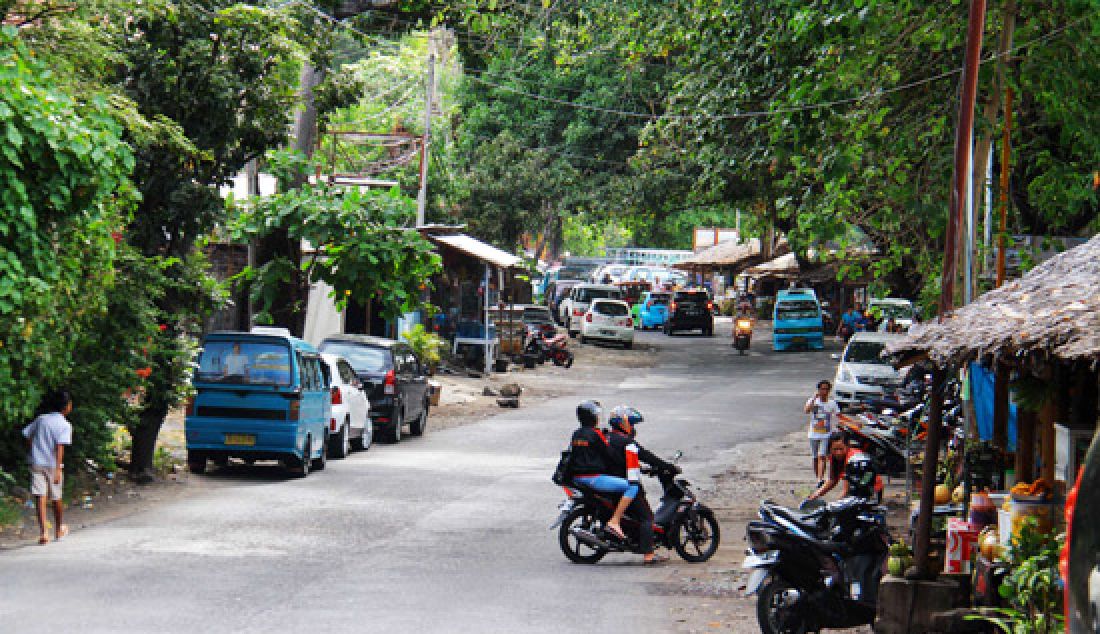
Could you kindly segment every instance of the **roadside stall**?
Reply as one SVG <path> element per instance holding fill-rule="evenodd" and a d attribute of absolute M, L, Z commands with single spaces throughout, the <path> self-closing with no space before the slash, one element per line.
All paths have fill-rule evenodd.
<path fill-rule="evenodd" d="M 726 285 L 732 286 L 737 275 L 750 267 L 789 253 L 789 248 L 785 239 L 780 238 L 773 246 L 755 238 L 742 242 L 726 241 L 703 250 L 692 257 L 672 265 L 671 267 L 702 276 L 718 274 L 726 278 Z"/>
<path fill-rule="evenodd" d="M 903 366 L 921 362 L 933 367 L 928 426 L 940 428 L 946 378 L 964 368 L 972 378 L 983 372 L 992 375 L 992 423 L 976 437 L 949 449 L 946 442 L 925 447 L 915 537 L 916 556 L 909 578 L 927 580 L 943 573 L 962 573 L 940 579 L 956 582 L 956 591 L 941 595 L 925 592 L 957 603 L 960 589 L 973 589 L 966 605 L 998 603 L 997 585 L 1019 562 L 1021 544 L 1042 541 L 1034 535 L 1059 531 L 1064 525 L 1065 496 L 1096 430 L 1100 373 L 1100 236 L 1043 263 L 1021 278 L 989 292 L 935 322 L 915 326 L 907 337 L 887 347 Z M 961 482 L 958 515 L 947 518 L 943 563 L 933 560 L 932 520 L 943 502 L 950 502 L 952 476 Z M 885 581 L 880 613 L 884 623 L 897 623 L 898 615 L 891 612 L 890 592 Z M 931 599 L 919 608 L 929 614 L 960 605 L 941 605 Z M 1010 391 L 1017 411 L 1015 430 L 1009 429 Z"/>
<path fill-rule="evenodd" d="M 811 250 L 807 253 L 810 263 L 800 263 L 792 252 L 747 269 L 744 274 L 753 279 L 758 296 L 775 296 L 776 292 L 795 282 L 800 286 L 814 289 L 824 311 L 829 315 L 830 323 L 826 324 L 827 331 L 853 298 L 865 298 L 864 290 L 871 280 L 869 264 L 873 255 L 868 250 L 856 250 L 840 258 L 835 250 L 827 251 L 819 257 L 815 251 Z M 844 269 L 844 279 L 838 279 L 841 269 Z"/>
<path fill-rule="evenodd" d="M 488 374 L 497 357 L 501 339 L 492 318 L 492 309 L 507 304 L 514 304 L 518 284 L 528 283 L 515 275 L 522 262 L 520 258 L 463 233 L 460 227 L 426 226 L 419 229 L 425 238 L 437 246 L 443 259 L 442 271 L 432 280 L 431 303 L 440 310 L 433 318 L 432 329 L 452 342 L 452 355 L 465 359 L 469 365 L 475 363 Z"/>

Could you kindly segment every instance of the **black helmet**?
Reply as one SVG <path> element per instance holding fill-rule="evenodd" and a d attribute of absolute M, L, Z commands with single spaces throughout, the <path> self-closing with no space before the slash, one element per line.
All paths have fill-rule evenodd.
<path fill-rule="evenodd" d="M 845 478 L 849 484 L 849 495 L 866 498 L 870 498 L 873 493 L 876 475 L 872 460 L 865 454 L 860 452 L 847 461 L 844 472 Z"/>
<path fill-rule="evenodd" d="M 628 435 L 633 435 L 635 426 L 644 420 L 642 414 L 635 408 L 625 405 L 620 405 L 612 409 L 609 414 L 608 421 L 609 425 L 614 429 Z"/>
<path fill-rule="evenodd" d="M 582 427 L 594 427 L 598 425 L 601 411 L 601 407 L 599 401 L 588 400 L 580 403 L 577 407 L 576 413 L 578 421 Z"/>

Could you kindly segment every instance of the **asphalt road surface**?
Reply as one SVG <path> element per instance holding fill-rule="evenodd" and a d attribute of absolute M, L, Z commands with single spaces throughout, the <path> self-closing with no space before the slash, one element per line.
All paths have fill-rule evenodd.
<path fill-rule="evenodd" d="M 712 338 L 641 333 L 638 341 L 661 347 L 658 365 L 648 370 L 608 369 L 606 381 L 581 394 L 508 411 L 481 422 L 407 439 L 394 446 L 378 444 L 303 480 L 288 480 L 274 467 L 214 469 L 204 491 L 123 519 L 80 531 L 59 543 L 0 554 L 0 632 L 469 632 L 670 632 L 669 598 L 649 591 L 660 571 L 639 566 L 640 556 L 612 555 L 594 567 L 568 564 L 549 529 L 562 495 L 548 477 L 575 424 L 573 410 L 580 398 L 596 398 L 608 406 L 629 402 L 646 415 L 638 440 L 664 456 L 682 449 L 686 478 L 702 481 L 728 465 L 729 450 L 738 443 L 780 436 L 803 424 L 800 407 L 819 378 L 831 377 L 833 363 L 825 352 L 772 353 L 764 336 L 757 335 L 751 355 L 740 358 L 729 346 L 728 325 Z M 739 539 L 743 527 L 725 526 L 727 539 Z"/>

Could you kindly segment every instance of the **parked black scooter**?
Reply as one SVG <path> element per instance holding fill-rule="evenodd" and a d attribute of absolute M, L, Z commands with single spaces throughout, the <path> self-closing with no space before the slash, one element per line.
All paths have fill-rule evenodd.
<path fill-rule="evenodd" d="M 878 585 L 884 571 L 890 540 L 883 509 L 862 498 L 849 497 L 806 514 L 790 510 L 767 501 L 762 503 L 758 512 L 760 519 L 749 523 L 746 533 L 751 548 L 742 568 L 752 570 L 747 587 L 747 594 L 758 593 L 757 606 L 758 623 L 764 634 L 817 632 L 823 628 L 845 628 L 872 623 L 875 617 Z"/>
<path fill-rule="evenodd" d="M 623 518 L 621 527 L 627 539 L 619 539 L 604 529 L 616 506 L 617 498 L 585 488 L 574 486 L 563 486 L 569 497 L 559 505 L 559 516 L 550 528 L 559 530 L 559 545 L 564 555 L 574 563 L 595 564 L 610 552 L 625 552 L 642 554 L 638 545 L 638 521 L 628 513 Z M 677 471 L 642 468 L 643 473 L 657 478 L 662 485 L 663 493 L 660 504 L 654 514 L 654 544 L 675 550 L 684 560 L 694 563 L 708 561 L 719 548 L 720 530 L 715 514 L 694 495 L 687 480 L 677 477 Z M 679 451 L 673 461 L 680 457 Z"/>

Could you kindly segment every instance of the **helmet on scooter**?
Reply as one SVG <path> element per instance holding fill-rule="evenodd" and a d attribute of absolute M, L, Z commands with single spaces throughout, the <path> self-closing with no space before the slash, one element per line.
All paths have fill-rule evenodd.
<path fill-rule="evenodd" d="M 872 460 L 867 454 L 859 452 L 848 460 L 845 466 L 844 476 L 849 485 L 848 495 L 866 498 L 873 496 L 876 474 Z"/>
<path fill-rule="evenodd" d="M 601 411 L 601 407 L 599 401 L 590 400 L 581 402 L 577 407 L 576 412 L 578 421 L 582 427 L 594 427 L 598 425 Z"/>
<path fill-rule="evenodd" d="M 608 423 L 612 428 L 625 434 L 633 436 L 634 432 L 634 427 L 639 423 L 643 422 L 644 419 L 641 413 L 635 408 L 625 405 L 622 405 L 614 407 L 609 414 Z"/>

